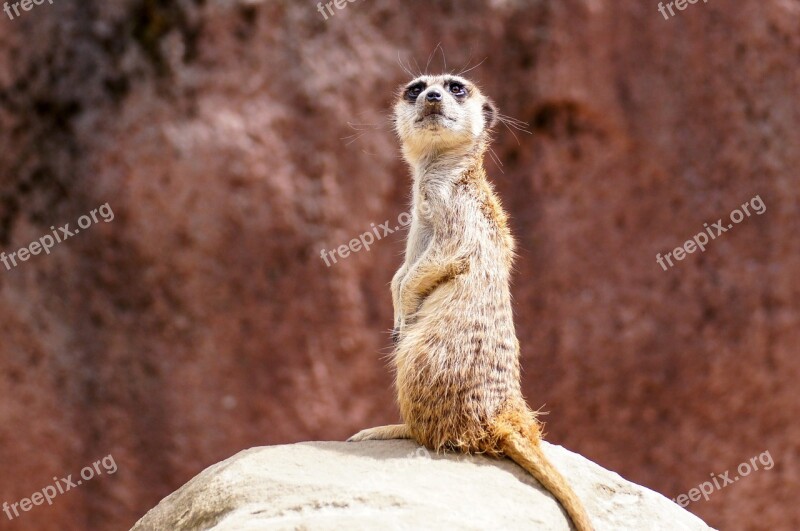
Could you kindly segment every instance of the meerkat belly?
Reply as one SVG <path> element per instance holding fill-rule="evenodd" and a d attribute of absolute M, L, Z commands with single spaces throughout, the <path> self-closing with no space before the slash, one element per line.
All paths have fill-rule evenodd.
<path fill-rule="evenodd" d="M 434 449 L 449 447 L 469 451 L 478 451 L 489 421 L 504 401 L 519 395 L 518 345 L 515 337 L 510 300 L 496 291 L 506 289 L 503 285 L 483 282 L 482 289 L 475 289 L 474 283 L 480 280 L 467 274 L 440 286 L 426 298 L 397 346 L 395 357 L 399 405 L 404 421 L 408 424 L 418 441 Z"/>

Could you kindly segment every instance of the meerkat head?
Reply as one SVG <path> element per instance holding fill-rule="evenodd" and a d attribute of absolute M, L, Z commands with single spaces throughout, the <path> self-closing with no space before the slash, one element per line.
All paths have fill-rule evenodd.
<path fill-rule="evenodd" d="M 466 79 L 458 76 L 445 74 L 436 76 L 422 75 L 400 88 L 394 108 L 395 128 L 401 142 L 404 156 L 412 165 L 423 159 L 450 152 L 461 153 L 482 152 L 487 142 L 489 130 L 493 127 L 497 119 L 497 112 L 493 103 L 481 93 L 477 86 Z"/>

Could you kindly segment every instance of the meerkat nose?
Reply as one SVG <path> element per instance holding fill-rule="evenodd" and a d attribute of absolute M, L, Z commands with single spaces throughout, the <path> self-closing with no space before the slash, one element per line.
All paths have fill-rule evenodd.
<path fill-rule="evenodd" d="M 441 102 L 442 100 L 442 93 L 436 89 L 433 89 L 428 92 L 426 96 L 426 100 L 429 102 Z"/>

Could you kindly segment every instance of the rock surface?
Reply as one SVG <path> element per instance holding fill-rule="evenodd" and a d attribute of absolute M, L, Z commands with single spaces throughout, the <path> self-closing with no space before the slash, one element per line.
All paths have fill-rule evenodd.
<path fill-rule="evenodd" d="M 436 530 L 447 529 L 484 530 L 569 531 L 570 525 L 558 503 L 534 480 L 512 461 L 474 457 L 432 454 L 410 441 L 380 441 L 359 443 L 320 442 L 248 449 L 205 470 L 155 507 L 136 524 L 132 531 L 251 531 L 303 529 L 312 530 Z M 696 517 L 655 492 L 632 483 L 563 448 L 545 443 L 545 452 L 573 485 L 598 531 L 698 531 L 711 529 Z"/>

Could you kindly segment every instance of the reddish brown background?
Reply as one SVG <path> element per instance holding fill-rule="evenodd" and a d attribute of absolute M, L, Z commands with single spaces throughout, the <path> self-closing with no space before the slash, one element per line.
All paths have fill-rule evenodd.
<path fill-rule="evenodd" d="M 397 420 L 385 355 L 391 318 L 388 282 L 399 263 L 403 234 L 395 234 L 327 269 L 318 255 L 405 211 L 409 181 L 386 117 L 395 85 L 407 79 L 396 58 L 423 63 L 441 41 L 450 67 L 487 60 L 471 73 L 506 113 L 531 124 L 532 136 L 498 131 L 495 147 L 506 173 L 487 165 L 510 212 L 520 254 L 513 288 L 529 401 L 548 410 L 548 438 L 671 498 L 765 450 L 776 463 L 689 509 L 722 529 L 793 530 L 800 526 L 800 392 L 800 219 L 800 4 L 795 0 L 711 0 L 664 21 L 653 0 L 356 1 L 325 22 L 311 1 L 85 0 L 42 5 L 12 21 L 0 13 L 0 248 L 9 253 L 108 201 L 117 215 L 10 272 L 0 269 L 0 501 L 14 502 L 105 455 L 113 454 L 120 471 L 96 479 L 9 523 L 0 512 L 1 529 L 126 529 L 153 504 L 205 467 L 249 446 L 345 437 L 359 428 Z M 665 273 L 655 262 L 655 253 L 670 250 L 758 193 L 768 208 Z M 348 122 L 379 125 L 350 145 Z"/>

